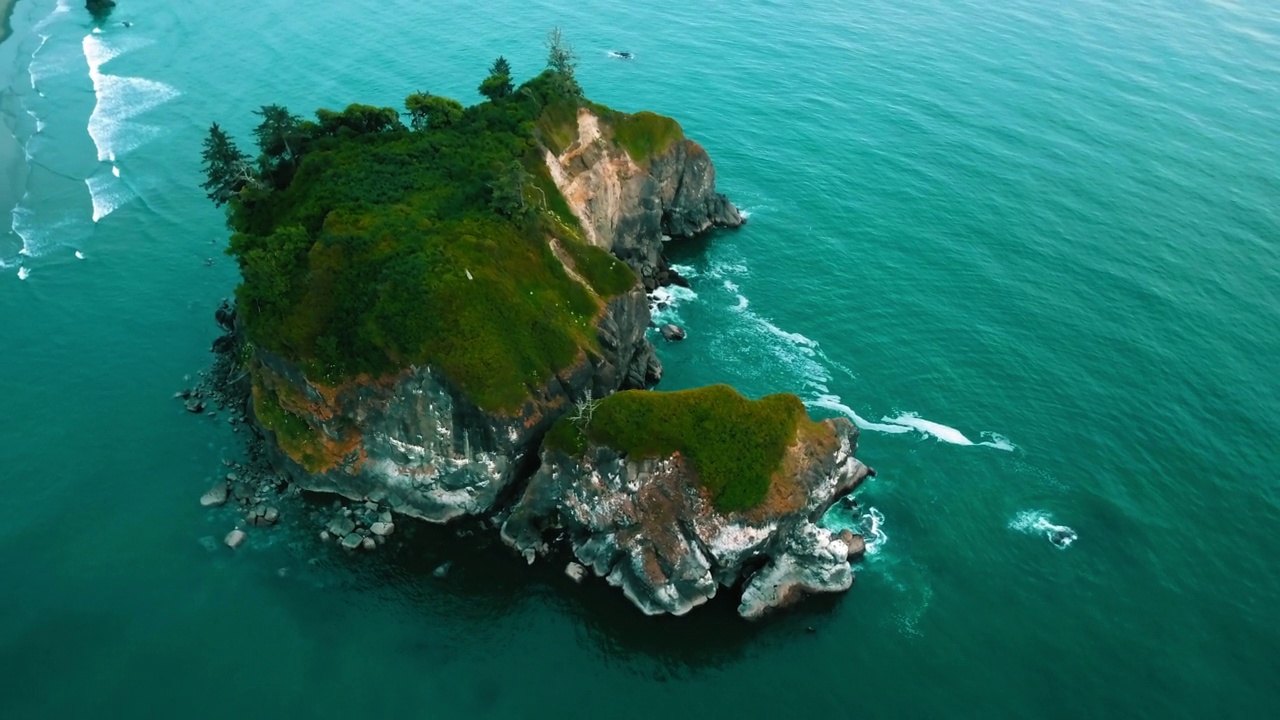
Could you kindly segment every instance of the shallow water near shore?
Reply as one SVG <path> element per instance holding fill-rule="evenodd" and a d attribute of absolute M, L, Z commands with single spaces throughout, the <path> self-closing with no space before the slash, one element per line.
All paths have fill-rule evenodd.
<path fill-rule="evenodd" d="M 0 56 L 0 192 L 12 224 L 0 223 L 0 478 L 0 714 L 5 717 L 369 715 L 388 712 L 439 717 L 713 716 L 1269 716 L 1279 712 L 1280 627 L 1273 621 L 1280 588 L 1269 558 L 1278 534 L 1280 298 L 1280 14 L 1270 3 L 871 0 L 841 9 L 819 1 L 716 3 L 659 10 L 586 0 L 575 5 L 354 0 L 313 6 L 245 0 L 190 5 L 126 0 L 97 32 L 79 1 L 17 0 Z M 205 511 L 196 500 L 243 447 L 226 418 L 191 417 L 170 397 L 210 364 L 214 308 L 237 282 L 220 214 L 199 191 L 199 142 L 214 119 L 247 143 L 253 107 L 279 101 L 298 113 L 355 102 L 394 105 L 415 89 L 477 101 L 476 86 L 498 53 L 524 78 L 541 67 L 543 33 L 558 23 L 581 55 L 579 77 L 591 98 L 621 109 L 672 114 L 715 158 L 720 188 L 751 215 L 747 227 L 669 249 L 693 288 L 673 291 L 658 317 L 686 327 L 688 340 L 660 346 L 667 390 L 728 381 L 750 395 L 794 391 L 820 416 L 847 415 L 863 427 L 860 456 L 880 473 L 857 493 L 876 540 L 852 590 L 754 626 L 737 621 L 730 592 L 684 618 L 644 618 L 601 580 L 574 586 L 555 565 L 524 566 L 489 533 L 458 537 L 453 528 L 408 527 L 382 552 L 352 556 L 317 540 L 319 501 L 287 507 L 281 527 L 253 531 L 240 551 L 204 548 L 238 522 L 232 510 Z M 827 522 L 856 522 L 838 507 Z"/>

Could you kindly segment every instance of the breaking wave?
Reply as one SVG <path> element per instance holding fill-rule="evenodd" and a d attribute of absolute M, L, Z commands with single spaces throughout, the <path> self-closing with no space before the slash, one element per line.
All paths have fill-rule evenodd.
<path fill-rule="evenodd" d="M 82 43 L 85 58 L 96 96 L 96 103 L 88 124 L 88 131 L 97 148 L 99 160 L 113 162 L 122 155 L 142 145 L 160 132 L 158 128 L 128 121 L 177 97 L 181 93 L 167 84 L 143 78 L 111 75 L 103 72 L 102 67 L 112 59 L 139 45 L 114 45 L 92 33 L 85 36 Z"/>
<path fill-rule="evenodd" d="M 1075 542 L 1078 536 L 1076 532 L 1070 527 L 1053 523 L 1050 514 L 1036 510 L 1020 511 L 1009 523 L 1009 528 L 1028 534 L 1041 534 L 1052 544 L 1059 549 L 1065 549 Z"/>
<path fill-rule="evenodd" d="M 86 179 L 85 182 L 91 197 L 93 209 L 93 222 L 98 222 L 137 196 L 115 176 L 94 175 Z"/>

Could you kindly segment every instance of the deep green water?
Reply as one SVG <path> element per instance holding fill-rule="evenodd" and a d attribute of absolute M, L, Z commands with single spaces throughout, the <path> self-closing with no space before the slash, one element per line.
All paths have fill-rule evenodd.
<path fill-rule="evenodd" d="M 79 1 L 18 0 L 0 56 L 0 118 L 17 130 L 16 158 L 0 135 L 0 205 L 17 206 L 12 234 L 0 230 L 0 717 L 685 717 L 1262 717 L 1280 714 L 1280 587 L 1274 554 L 1280 535 L 1280 373 L 1280 10 L 1271 2 L 955 0 L 707 2 L 660 9 L 588 0 L 572 4 L 387 0 L 325 3 L 121 1 L 116 24 L 95 35 Z M 541 65 L 543 32 L 558 23 L 577 47 L 587 93 L 610 106 L 670 113 L 713 154 L 721 188 L 751 214 L 746 229 L 671 251 L 695 283 L 665 314 L 689 328 L 686 343 L 661 347 L 669 389 L 729 380 L 749 394 L 795 391 L 820 415 L 856 414 L 864 427 L 860 455 L 881 472 L 859 494 L 884 533 L 850 593 L 752 627 L 735 620 L 729 595 L 683 619 L 645 619 L 601 581 L 574 587 L 553 567 L 526 568 L 502 548 L 424 526 L 379 555 L 352 558 L 319 542 L 304 509 L 235 552 L 202 548 L 237 522 L 230 510 L 208 513 L 195 500 L 241 446 L 226 422 L 187 417 L 169 396 L 209 363 L 213 307 L 236 283 L 219 214 L 197 189 L 199 139 L 214 118 L 245 138 L 254 106 L 281 101 L 296 111 L 357 101 L 391 105 L 415 89 L 477 101 L 474 88 L 499 52 L 525 77 Z M 1044 536 L 1047 523 L 1071 527 L 1079 539 L 1060 550 Z M 455 564 L 444 581 L 430 574 L 445 559 Z M 610 48 L 635 52 L 632 62 L 608 58 Z"/>

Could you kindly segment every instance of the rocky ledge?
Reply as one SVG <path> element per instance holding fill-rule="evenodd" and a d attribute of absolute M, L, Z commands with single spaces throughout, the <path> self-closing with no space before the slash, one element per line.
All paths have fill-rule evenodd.
<path fill-rule="evenodd" d="M 796 601 L 807 594 L 848 590 L 854 580 L 849 560 L 862 555 L 861 538 L 848 533 L 834 534 L 816 524 L 824 512 L 872 472 L 855 457 L 858 430 L 841 417 L 815 424 L 816 430 L 798 434 L 796 442 L 790 446 L 761 506 L 745 512 L 718 511 L 686 459 L 678 453 L 658 458 L 633 458 L 612 448 L 592 443 L 579 458 L 558 450 L 545 450 L 540 467 L 502 528 L 502 539 L 531 562 L 554 551 L 558 541 L 566 544 L 580 563 L 619 588 L 644 613 L 681 615 L 713 598 L 720 587 L 730 588 L 745 580 L 738 613 L 749 620 Z"/>

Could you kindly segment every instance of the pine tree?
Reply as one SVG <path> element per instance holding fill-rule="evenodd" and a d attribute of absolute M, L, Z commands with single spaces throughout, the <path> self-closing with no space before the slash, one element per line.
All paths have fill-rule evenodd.
<path fill-rule="evenodd" d="M 581 97 L 582 92 L 575 76 L 577 61 L 577 55 L 564 39 L 560 27 L 555 27 L 548 34 L 546 42 L 548 49 L 548 55 L 547 66 L 559 76 L 564 91 L 568 94 Z"/>
<path fill-rule="evenodd" d="M 204 140 L 202 154 L 206 181 L 200 186 L 207 191 L 208 198 L 218 206 L 222 206 L 238 194 L 240 190 L 249 185 L 259 187 L 261 183 L 249 164 L 249 156 L 240 150 L 228 134 L 219 127 L 216 122 L 210 126 L 209 136 Z"/>

